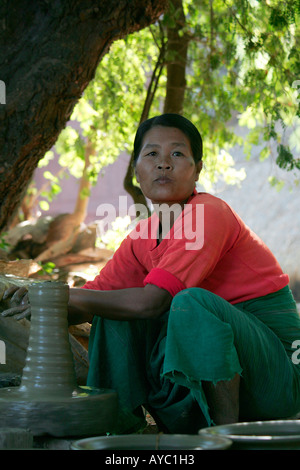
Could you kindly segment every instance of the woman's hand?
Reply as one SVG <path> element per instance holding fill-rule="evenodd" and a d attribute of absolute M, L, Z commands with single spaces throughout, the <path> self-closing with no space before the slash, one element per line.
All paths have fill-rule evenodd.
<path fill-rule="evenodd" d="M 2 287 L 0 294 L 0 316 L 5 317 L 13 316 L 17 320 L 25 318 L 30 318 L 31 312 L 28 296 L 28 292 L 26 287 L 21 287 L 11 284 L 7 284 L 4 288 Z"/>

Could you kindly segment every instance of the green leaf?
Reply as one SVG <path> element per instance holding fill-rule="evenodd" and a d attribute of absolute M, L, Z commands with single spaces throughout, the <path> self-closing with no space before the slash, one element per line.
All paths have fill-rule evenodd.
<path fill-rule="evenodd" d="M 48 202 L 43 200 L 41 201 L 39 201 L 40 208 L 44 211 L 48 211 L 50 207 Z"/>
<path fill-rule="evenodd" d="M 271 186 L 275 188 L 277 192 L 278 192 L 283 189 L 284 185 L 285 187 L 285 182 L 283 180 L 279 180 L 278 178 L 274 176 L 270 176 L 268 179 L 269 182 Z"/>
<path fill-rule="evenodd" d="M 260 161 L 264 161 L 265 159 L 269 157 L 270 153 L 270 151 L 269 147 L 265 147 L 260 151 L 259 156 Z"/>

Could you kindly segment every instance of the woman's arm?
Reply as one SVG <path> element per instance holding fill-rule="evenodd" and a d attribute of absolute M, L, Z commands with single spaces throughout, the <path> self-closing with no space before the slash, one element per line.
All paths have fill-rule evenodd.
<path fill-rule="evenodd" d="M 79 288 L 71 288 L 69 300 L 69 324 L 76 324 L 86 322 L 91 322 L 94 315 L 113 320 L 122 320 L 143 319 L 156 318 L 169 309 L 172 299 L 171 293 L 152 284 L 148 284 L 144 287 L 137 287 L 115 290 L 102 291 Z"/>
<path fill-rule="evenodd" d="M 94 315 L 113 320 L 123 320 L 156 318 L 169 309 L 173 297 L 168 291 L 148 283 L 145 287 L 139 287 L 104 291 L 80 288 L 70 288 L 69 293 L 68 316 L 68 321 L 70 325 L 78 324 L 92 321 Z M 0 313 L 4 316 L 14 316 L 17 320 L 24 317 L 24 310 L 30 317 L 30 305 L 28 301 L 27 291 L 22 288 L 16 288 L 14 291 L 15 300 L 18 295 L 18 298 L 15 306 Z M 12 294 L 10 291 L 7 295 Z"/>

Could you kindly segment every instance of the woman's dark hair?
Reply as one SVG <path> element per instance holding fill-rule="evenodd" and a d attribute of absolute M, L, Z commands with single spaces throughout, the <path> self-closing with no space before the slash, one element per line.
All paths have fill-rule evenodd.
<path fill-rule="evenodd" d="M 154 127 L 159 126 L 169 127 L 173 127 L 178 129 L 182 131 L 189 139 L 194 159 L 196 163 L 202 160 L 202 154 L 203 148 L 202 143 L 202 139 L 200 134 L 196 127 L 190 121 L 184 117 L 178 114 L 167 113 L 149 119 L 143 122 L 139 127 L 136 134 L 134 144 L 134 165 L 135 165 L 140 153 L 142 146 L 143 140 L 145 133 Z"/>

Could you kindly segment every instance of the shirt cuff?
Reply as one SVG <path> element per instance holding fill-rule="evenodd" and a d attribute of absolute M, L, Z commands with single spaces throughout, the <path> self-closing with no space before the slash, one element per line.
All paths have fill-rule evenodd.
<path fill-rule="evenodd" d="M 153 284 L 160 288 L 167 290 L 173 297 L 180 291 L 185 289 L 186 287 L 179 279 L 172 274 L 165 270 L 160 268 L 153 268 L 145 278 L 144 281 L 144 286 L 149 283 L 149 284 Z"/>

